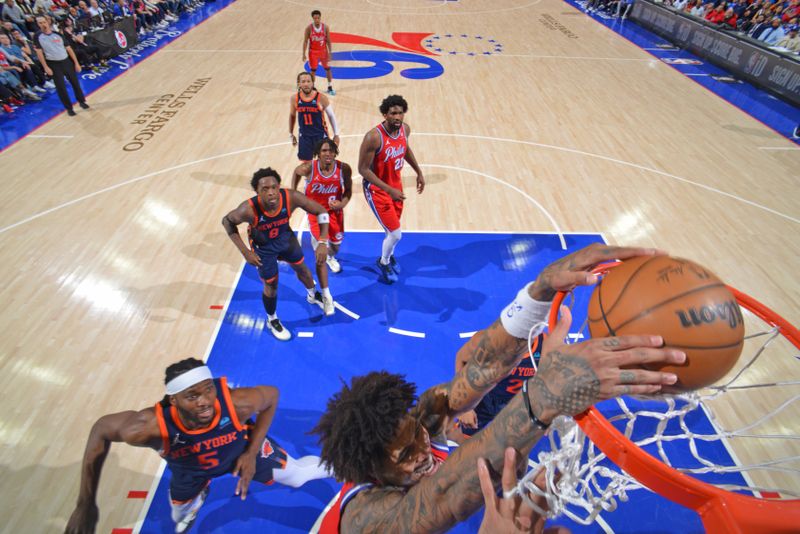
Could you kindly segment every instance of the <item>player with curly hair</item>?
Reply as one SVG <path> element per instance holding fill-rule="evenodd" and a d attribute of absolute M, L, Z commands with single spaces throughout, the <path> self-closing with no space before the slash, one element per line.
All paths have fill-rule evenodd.
<path fill-rule="evenodd" d="M 484 502 L 476 467 L 484 461 L 497 491 L 507 447 L 516 449 L 524 460 L 556 415 L 576 415 L 600 400 L 622 395 L 655 393 L 678 379 L 674 374 L 644 369 L 651 362 L 683 363 L 685 356 L 682 352 L 664 347 L 660 336 L 625 336 L 590 340 L 583 343 L 567 345 L 563 341 L 569 331 L 571 316 L 567 307 L 561 307 L 562 319 L 544 342 L 538 373 L 524 382 L 521 389 L 490 423 L 448 456 L 439 444 L 446 443 L 443 431 L 451 418 L 474 407 L 482 397 L 517 366 L 526 349 L 529 332 L 546 319 L 555 291 L 596 283 L 596 276 L 588 271 L 599 262 L 660 253 L 652 249 L 612 247 L 594 244 L 561 259 L 544 269 L 535 281 L 523 288 L 490 327 L 477 333 L 460 350 L 459 358 L 467 362 L 452 380 L 426 390 L 415 405 L 415 387 L 401 376 L 382 371 L 355 378 L 331 399 L 314 432 L 319 435 L 322 460 L 344 484 L 334 503 L 327 510 L 320 525 L 320 534 L 347 532 L 390 532 L 423 533 L 444 531 L 473 514 Z"/>

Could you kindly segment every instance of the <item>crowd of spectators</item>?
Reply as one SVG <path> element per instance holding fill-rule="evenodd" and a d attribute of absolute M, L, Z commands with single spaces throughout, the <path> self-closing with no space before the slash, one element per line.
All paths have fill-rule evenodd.
<path fill-rule="evenodd" d="M 0 114 L 11 113 L 19 106 L 41 100 L 42 96 L 57 87 L 38 58 L 35 49 L 35 37 L 39 29 L 36 16 L 47 18 L 55 32 L 62 36 L 65 42 L 73 51 L 81 68 L 98 71 L 107 65 L 107 60 L 113 56 L 113 49 L 91 38 L 91 32 L 99 31 L 118 20 L 127 17 L 134 17 L 135 28 L 141 38 L 156 30 L 166 27 L 184 14 L 196 11 L 206 0 L 87 0 L 0 0 Z"/>
<path fill-rule="evenodd" d="M 687 14 L 717 25 L 722 29 L 740 32 L 771 47 L 795 54 L 800 54 L 800 38 L 797 33 L 800 28 L 800 0 L 715 0 L 703 2 L 702 0 L 665 0 L 664 5 Z"/>

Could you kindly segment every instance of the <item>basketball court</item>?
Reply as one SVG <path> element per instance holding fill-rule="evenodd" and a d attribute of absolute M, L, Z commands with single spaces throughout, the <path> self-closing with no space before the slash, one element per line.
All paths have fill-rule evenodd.
<path fill-rule="evenodd" d="M 4 485 L 0 513 L 7 532 L 60 532 L 75 505 L 84 445 L 93 421 L 103 414 L 151 406 L 163 396 L 164 367 L 188 356 L 208 358 L 209 367 L 238 386 L 272 384 L 282 392 L 270 434 L 295 457 L 320 452 L 310 431 L 342 379 L 381 368 L 404 373 L 422 389 L 452 377 L 455 351 L 472 333 L 490 324 L 514 293 L 550 261 L 592 242 L 654 246 L 705 265 L 729 284 L 753 296 L 795 325 L 799 323 L 800 148 L 784 135 L 800 120 L 800 112 L 750 88 L 715 90 L 712 82 L 666 62 L 632 23 L 597 21 L 562 0 L 434 1 L 306 0 L 219 2 L 131 64 L 122 75 L 91 85 L 90 112 L 56 116 L 16 142 L 6 134 L 1 158 L 5 209 L 0 214 L 0 252 L 4 307 L 0 310 L 2 387 L 7 403 L 0 431 Z M 288 103 L 301 62 L 301 34 L 316 7 L 336 35 L 333 40 L 336 97 L 331 98 L 342 130 L 341 160 L 355 167 L 362 135 L 381 120 L 377 107 L 387 94 L 402 94 L 409 103 L 410 142 L 427 180 L 423 195 L 413 193 L 414 171 L 404 171 L 407 199 L 397 255 L 405 271 L 397 285 L 378 284 L 374 264 L 382 239 L 355 175 L 353 200 L 347 208 L 341 275 L 331 275 L 330 288 L 339 306 L 332 318 L 305 302 L 303 289 L 286 266 L 280 270 L 278 313 L 296 338 L 281 344 L 265 329 L 259 277 L 230 242 L 220 222 L 222 216 L 252 194 L 248 182 L 255 169 L 272 165 L 288 182 L 298 161 L 286 134 Z M 332 480 L 315 481 L 299 489 L 255 486 L 245 503 L 233 498 L 234 478 L 217 479 L 194 532 L 308 532 L 339 486 Z M 155 452 L 115 444 L 107 458 L 99 491 L 99 532 L 171 532 L 165 488 L 169 477 Z M 696 514 L 640 489 L 627 502 L 579 532 L 700 531 Z M 712 413 L 722 421 L 756 417 L 798 394 L 797 386 L 761 388 L 754 396 L 716 399 Z M 721 453 L 738 459 L 800 456 L 797 440 L 774 441 Z M 796 350 L 759 363 L 760 382 L 800 377 Z M 800 410 L 795 401 L 775 423 L 784 434 L 798 435 Z M 776 473 L 772 486 L 800 493 L 797 474 Z M 296 212 L 292 227 L 301 232 L 307 257 L 311 254 L 303 217 Z M 453 532 L 477 532 L 479 514 Z"/>

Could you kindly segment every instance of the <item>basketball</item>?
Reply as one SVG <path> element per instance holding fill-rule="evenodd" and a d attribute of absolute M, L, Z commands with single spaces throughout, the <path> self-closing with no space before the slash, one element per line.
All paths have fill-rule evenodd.
<path fill-rule="evenodd" d="M 597 285 L 591 297 L 588 312 L 588 325 L 592 338 L 637 334 L 659 335 L 663 337 L 665 346 L 684 351 L 687 357 L 683 365 L 645 366 L 649 369 L 675 373 L 679 377 L 675 387 L 682 390 L 691 390 L 709 386 L 723 377 L 734 366 L 743 348 L 744 327 L 742 313 L 733 295 L 718 277 L 705 268 L 689 260 L 667 256 L 647 256 L 629 259 L 607 273 Z"/>

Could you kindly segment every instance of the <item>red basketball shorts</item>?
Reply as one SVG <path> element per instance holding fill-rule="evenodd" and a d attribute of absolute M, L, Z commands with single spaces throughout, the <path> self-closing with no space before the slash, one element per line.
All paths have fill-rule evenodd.
<path fill-rule="evenodd" d="M 319 52 L 309 51 L 309 59 L 310 71 L 313 73 L 318 68 L 318 64 L 321 63 L 324 69 L 329 69 L 329 59 L 327 51 Z"/>
<path fill-rule="evenodd" d="M 403 201 L 394 201 L 388 193 L 376 187 L 371 186 L 365 180 L 364 188 L 365 197 L 372 211 L 384 229 L 390 232 L 397 230 L 401 225 L 400 221 L 403 209 Z"/>
<path fill-rule="evenodd" d="M 341 245 L 344 235 L 344 221 L 343 210 L 329 212 L 329 229 L 328 234 L 330 243 L 334 245 Z M 320 240 L 320 228 L 317 220 L 317 216 L 310 214 L 308 216 L 310 231 L 313 236 L 316 240 Z"/>

